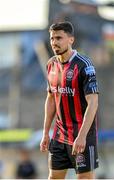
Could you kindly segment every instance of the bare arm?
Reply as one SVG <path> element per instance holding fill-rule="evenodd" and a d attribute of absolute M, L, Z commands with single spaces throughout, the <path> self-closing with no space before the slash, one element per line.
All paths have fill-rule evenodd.
<path fill-rule="evenodd" d="M 90 95 L 86 95 L 87 106 L 84 116 L 83 122 L 77 137 L 75 141 L 74 141 L 72 154 L 77 154 L 75 153 L 83 152 L 85 148 L 86 142 L 86 137 L 91 126 L 93 122 L 98 106 L 98 94 L 88 94 Z"/>
<path fill-rule="evenodd" d="M 40 145 L 41 152 L 42 151 L 46 151 L 48 149 L 49 139 L 49 132 L 53 119 L 55 115 L 56 108 L 55 107 L 55 101 L 54 97 L 52 93 L 48 93 L 47 96 L 45 103 L 45 113 L 44 122 L 43 135 Z"/>
<path fill-rule="evenodd" d="M 47 97 L 45 103 L 45 113 L 44 122 L 44 126 L 43 133 L 44 135 L 49 133 L 50 128 L 54 117 L 55 115 L 55 102 L 53 94 L 49 93 L 48 92 Z"/>
<path fill-rule="evenodd" d="M 86 96 L 86 100 L 88 105 L 84 115 L 83 123 L 78 135 L 80 136 L 84 136 L 86 137 L 89 130 L 92 124 L 98 107 L 98 94 L 91 94 Z"/>

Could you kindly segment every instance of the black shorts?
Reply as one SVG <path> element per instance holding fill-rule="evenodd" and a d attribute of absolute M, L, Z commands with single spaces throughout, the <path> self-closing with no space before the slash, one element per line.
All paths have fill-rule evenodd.
<path fill-rule="evenodd" d="M 80 153 L 76 156 L 74 156 L 70 153 L 72 153 L 72 146 L 67 144 L 62 143 L 55 140 L 51 140 L 49 147 L 49 168 L 55 170 L 61 170 L 65 169 L 74 168 L 76 171 L 76 173 L 82 173 L 90 171 L 92 171 L 98 167 L 98 157 L 96 143 L 95 144 L 91 143 L 87 144 L 84 152 L 82 153 Z"/>

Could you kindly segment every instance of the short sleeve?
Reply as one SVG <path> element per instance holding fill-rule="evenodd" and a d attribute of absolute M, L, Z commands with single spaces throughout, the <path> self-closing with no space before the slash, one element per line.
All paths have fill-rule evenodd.
<path fill-rule="evenodd" d="M 96 74 L 95 67 L 92 65 L 86 66 L 86 64 L 83 68 L 82 72 L 83 86 L 84 93 L 85 95 L 95 93 L 99 93 L 98 88 L 98 83 L 96 79 Z"/>
<path fill-rule="evenodd" d="M 50 76 L 50 72 L 53 67 L 54 69 L 54 63 L 56 60 L 54 55 L 53 57 L 48 60 L 50 61 L 48 61 L 46 66 L 47 76 L 47 91 L 50 93 L 52 93 L 52 89 L 50 79 L 51 79 Z"/>

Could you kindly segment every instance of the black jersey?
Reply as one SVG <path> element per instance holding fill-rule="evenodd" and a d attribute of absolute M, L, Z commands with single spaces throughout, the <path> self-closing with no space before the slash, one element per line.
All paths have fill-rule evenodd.
<path fill-rule="evenodd" d="M 57 140 L 57 141 L 66 143 L 72 145 L 74 141 L 74 140 L 77 136 L 83 121 L 83 117 L 87 106 L 87 103 L 85 97 L 88 94 L 94 93 L 98 93 L 98 87 L 96 79 L 96 74 L 95 69 L 90 59 L 87 57 L 81 55 L 74 50 L 72 56 L 67 63 L 62 64 L 57 60 L 56 56 L 52 57 L 48 62 L 47 66 L 48 82 L 48 90 L 49 92 L 54 94 L 56 106 L 56 120 L 54 128 L 53 139 Z M 88 133 L 87 139 L 88 138 L 92 138 L 92 137 L 96 138 L 96 121 L 94 120 L 92 125 Z"/>

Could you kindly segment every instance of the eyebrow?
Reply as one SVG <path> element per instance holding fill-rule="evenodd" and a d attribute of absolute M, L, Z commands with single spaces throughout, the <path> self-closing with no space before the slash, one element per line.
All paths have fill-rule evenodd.
<path fill-rule="evenodd" d="M 58 35 L 53 37 L 52 35 L 50 38 L 50 39 L 55 38 L 62 38 L 62 36 Z"/>

